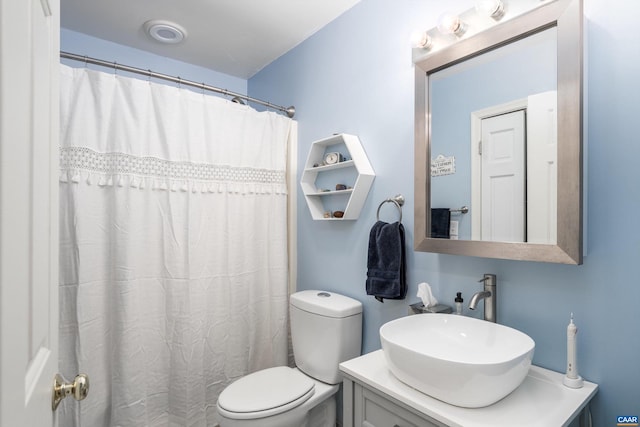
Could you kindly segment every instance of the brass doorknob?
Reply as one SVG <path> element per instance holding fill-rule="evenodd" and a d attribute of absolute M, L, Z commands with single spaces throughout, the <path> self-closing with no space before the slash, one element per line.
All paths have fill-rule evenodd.
<path fill-rule="evenodd" d="M 84 399 L 87 397 L 89 390 L 89 377 L 85 374 L 78 374 L 72 383 L 68 383 L 60 374 L 55 374 L 52 397 L 52 410 L 56 410 L 60 402 L 66 397 L 73 394 L 74 399 L 79 401 Z"/>

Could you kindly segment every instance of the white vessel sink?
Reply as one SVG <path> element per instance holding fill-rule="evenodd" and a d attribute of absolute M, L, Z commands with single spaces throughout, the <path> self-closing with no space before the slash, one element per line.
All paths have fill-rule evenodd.
<path fill-rule="evenodd" d="M 453 405 L 471 408 L 488 406 L 505 397 L 520 385 L 528 373 L 536 344 L 528 335 L 509 327 L 469 317 L 447 314 L 417 314 L 387 322 L 380 329 L 382 348 L 390 371 L 401 381 L 423 393 Z"/>

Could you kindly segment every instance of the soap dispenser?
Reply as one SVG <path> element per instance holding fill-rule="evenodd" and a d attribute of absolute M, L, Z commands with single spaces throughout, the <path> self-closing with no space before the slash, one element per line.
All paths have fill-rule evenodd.
<path fill-rule="evenodd" d="M 457 315 L 461 315 L 463 314 L 462 312 L 463 308 L 462 306 L 463 300 L 461 292 L 457 292 L 456 299 L 455 297 L 456 313 Z"/>

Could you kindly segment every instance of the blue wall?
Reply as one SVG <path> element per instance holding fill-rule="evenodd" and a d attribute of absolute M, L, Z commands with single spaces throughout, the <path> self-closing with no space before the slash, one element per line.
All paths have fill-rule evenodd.
<path fill-rule="evenodd" d="M 587 68 L 588 92 L 588 160 L 586 180 L 588 187 L 588 252 L 582 267 L 408 252 L 409 290 L 407 301 L 387 301 L 382 305 L 364 293 L 368 231 L 375 221 L 377 205 L 386 198 L 402 192 L 407 199 L 404 218 L 409 247 L 413 247 L 413 69 L 408 41 L 411 30 L 435 26 L 437 17 L 447 9 L 460 12 L 474 6 L 472 1 L 365 0 L 249 80 L 249 94 L 283 105 L 296 105 L 299 124 L 299 164 L 303 165 L 311 142 L 339 131 L 359 135 L 377 176 L 359 221 L 335 222 L 313 221 L 298 188 L 298 289 L 322 288 L 346 294 L 364 302 L 364 352 L 379 349 L 378 329 L 384 322 L 407 314 L 407 304 L 414 301 L 418 282 L 429 281 L 439 299 L 452 305 L 456 291 L 462 291 L 466 301 L 481 287 L 476 282 L 485 272 L 498 275 L 498 321 L 524 331 L 536 340 L 535 364 L 558 371 L 565 369 L 566 324 L 572 311 L 579 327 L 579 360 L 581 375 L 601 385 L 592 405 L 595 426 L 615 425 L 616 415 L 640 414 L 640 309 L 640 280 L 636 266 L 640 259 L 640 233 L 633 214 L 640 211 L 640 182 L 637 99 L 640 95 L 640 33 L 636 21 L 640 13 L 640 1 L 611 2 L 585 0 L 588 44 Z M 383 209 L 383 215 L 394 221 L 395 213 L 391 207 Z"/>
<path fill-rule="evenodd" d="M 60 33 L 61 50 L 72 53 L 118 63 L 143 69 L 180 77 L 186 80 L 191 80 L 226 89 L 236 93 L 247 94 L 247 80 L 218 72 L 205 68 L 164 57 L 155 54 L 114 43 L 63 28 Z M 61 63 L 74 67 L 82 67 L 86 65 L 82 62 L 64 59 Z M 140 75 L 118 71 L 118 74 L 143 79 L 147 78 Z M 104 71 L 113 72 L 113 69 L 106 69 L 100 66 L 88 65 L 89 68 Z M 163 84 L 173 84 L 161 80 Z"/>

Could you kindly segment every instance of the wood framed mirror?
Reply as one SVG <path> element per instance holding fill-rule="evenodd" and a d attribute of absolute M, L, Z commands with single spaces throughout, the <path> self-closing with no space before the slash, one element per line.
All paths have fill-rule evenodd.
<path fill-rule="evenodd" d="M 419 251 L 482 257 L 573 264 L 582 264 L 583 226 L 582 137 L 583 35 L 582 0 L 556 0 L 539 6 L 528 12 L 510 19 L 428 54 L 415 62 L 415 195 L 414 250 Z M 520 157 L 520 178 L 505 187 L 519 190 L 509 192 L 509 199 L 517 200 L 518 207 L 513 209 L 502 201 L 501 196 L 487 197 L 498 185 L 489 181 L 480 183 L 480 175 L 478 161 L 472 158 L 476 142 L 472 127 L 477 131 L 484 118 L 507 115 L 510 111 L 522 111 L 523 123 L 525 148 Z M 514 72 L 499 64 L 505 75 L 498 74 L 489 76 L 500 85 L 493 93 L 504 91 L 503 98 L 485 100 L 487 104 L 476 103 L 472 110 L 461 109 L 454 114 L 442 109 L 443 100 L 466 100 L 477 92 L 473 86 L 459 92 L 451 88 L 464 88 L 464 82 L 453 79 L 442 85 L 443 78 L 461 78 L 475 64 L 486 65 L 493 56 L 500 61 L 508 56 L 521 55 L 515 61 L 520 70 L 535 70 L 538 65 L 544 62 L 528 51 L 520 51 L 522 45 L 534 48 L 552 43 L 553 87 L 531 83 L 530 93 L 523 93 L 520 89 L 506 90 L 508 76 L 513 77 Z M 437 211 L 458 210 L 463 206 L 470 208 L 460 223 L 464 237 L 458 241 L 432 231 L 432 215 Z M 432 171 L 432 161 L 450 154 L 455 143 L 461 144 L 460 153 L 455 165 L 460 187 L 446 182 L 437 170 Z M 529 131 L 537 131 L 554 139 L 553 159 L 539 162 L 553 165 L 539 169 L 532 160 L 537 156 L 528 148 L 535 146 L 537 137 Z M 534 106 L 542 93 L 551 96 L 552 107 L 542 109 L 554 110 L 552 133 L 537 121 Z M 517 218 L 516 233 L 500 230 L 491 232 L 491 224 L 511 223 L 511 218 Z M 488 120 L 481 131 L 483 152 L 486 143 L 484 129 L 489 127 Z M 541 196 L 534 196 L 542 186 L 552 188 Z M 462 117 L 458 123 L 450 118 L 459 113 Z M 469 129 L 464 135 L 454 136 L 460 129 Z M 516 80 L 530 81 L 523 77 L 516 71 Z M 543 208 L 538 201 L 545 199 L 550 200 Z M 487 78 L 486 68 L 477 72 Z M 475 83 L 477 88 L 485 86 L 481 80 Z M 442 197 L 446 193 L 463 199 Z M 530 64 L 522 61 L 523 56 L 532 60 Z"/>

